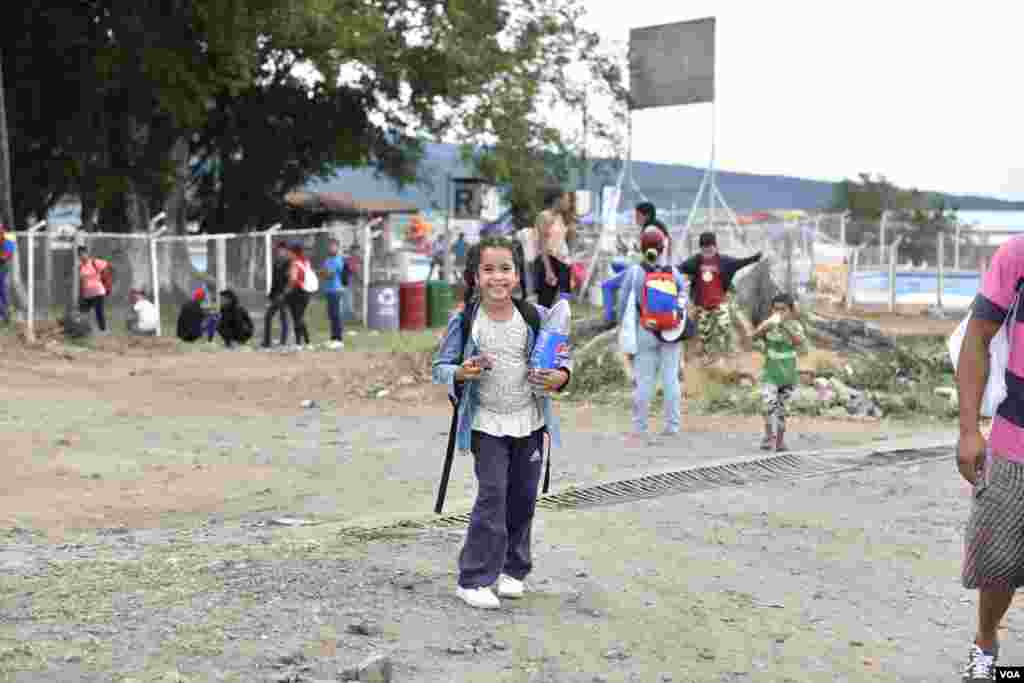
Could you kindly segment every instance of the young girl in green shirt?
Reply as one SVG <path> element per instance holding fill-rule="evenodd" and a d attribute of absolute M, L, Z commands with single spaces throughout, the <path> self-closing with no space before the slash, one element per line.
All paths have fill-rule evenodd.
<path fill-rule="evenodd" d="M 786 294 L 777 294 L 772 301 L 772 315 L 760 324 L 753 334 L 754 349 L 762 353 L 765 358 L 762 374 L 762 408 L 765 421 L 765 432 L 760 449 L 781 452 L 788 450 L 784 440 L 786 416 L 786 404 L 799 380 L 796 357 L 807 352 L 806 334 L 797 316 L 793 298 Z"/>

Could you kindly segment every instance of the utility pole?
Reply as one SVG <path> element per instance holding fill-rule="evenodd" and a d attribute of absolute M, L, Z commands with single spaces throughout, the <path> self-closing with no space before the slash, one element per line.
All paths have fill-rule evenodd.
<path fill-rule="evenodd" d="M 5 98 L 2 58 L 0 55 L 0 219 L 10 230 L 14 230 L 14 220 L 11 182 L 9 142 Z"/>
<path fill-rule="evenodd" d="M 6 111 L 4 83 L 2 63 L 2 56 L 0 56 L 0 223 L 4 224 L 10 231 L 15 231 L 10 166 L 9 138 Z M 14 293 L 17 308 L 22 308 L 27 298 L 23 290 L 18 251 L 16 247 L 10 265 L 10 279 L 8 285 L 10 292 Z"/>
<path fill-rule="evenodd" d="M 581 159 L 581 185 L 578 189 L 589 189 L 589 175 L 588 144 L 589 115 L 587 94 L 584 90 L 582 97 L 582 134 L 583 138 L 582 142 Z"/>

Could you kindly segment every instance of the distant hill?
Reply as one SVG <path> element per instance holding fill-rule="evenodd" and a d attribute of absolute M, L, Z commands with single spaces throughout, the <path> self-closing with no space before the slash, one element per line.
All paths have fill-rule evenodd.
<path fill-rule="evenodd" d="M 329 180 L 312 182 L 303 189 L 310 191 L 345 191 L 363 200 L 400 199 L 413 203 L 426 209 L 443 210 L 446 205 L 445 189 L 447 177 L 472 176 L 472 169 L 461 161 L 457 146 L 431 143 L 427 146 L 419 183 L 399 191 L 391 180 L 366 169 L 341 171 Z M 792 209 L 815 210 L 827 208 L 832 198 L 833 182 L 797 178 L 718 171 L 716 175 L 717 184 L 726 201 L 734 211 L 741 212 L 770 209 Z M 705 171 L 696 167 L 633 161 L 633 176 L 641 192 L 659 207 L 684 209 L 692 205 Z M 1024 210 L 1024 202 L 1010 202 L 983 196 L 940 195 L 962 210 Z M 599 194 L 602 186 L 615 184 L 617 178 L 613 172 L 592 174 L 588 184 L 592 191 Z M 625 205 L 641 200 L 639 196 L 626 182 L 624 198 Z M 706 194 L 700 203 L 707 205 Z"/>

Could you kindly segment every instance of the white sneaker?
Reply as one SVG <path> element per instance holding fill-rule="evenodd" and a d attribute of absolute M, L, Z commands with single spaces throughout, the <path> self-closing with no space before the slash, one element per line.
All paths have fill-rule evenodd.
<path fill-rule="evenodd" d="M 995 668 L 999 653 L 987 654 L 979 647 L 975 644 L 972 644 L 967 664 L 965 666 L 962 673 L 962 679 L 963 683 L 981 683 L 987 681 L 996 680 L 995 675 Z"/>
<path fill-rule="evenodd" d="M 506 575 L 500 574 L 498 584 L 498 595 L 503 598 L 516 599 L 523 597 L 524 593 L 524 586 L 523 582 Z"/>
<path fill-rule="evenodd" d="M 467 604 L 472 607 L 480 609 L 496 609 L 500 608 L 500 601 L 488 587 L 482 587 L 470 589 L 459 586 L 455 594 Z"/>
<path fill-rule="evenodd" d="M 331 350 L 344 350 L 344 343 L 341 341 L 336 340 L 329 342 L 328 347 Z"/>

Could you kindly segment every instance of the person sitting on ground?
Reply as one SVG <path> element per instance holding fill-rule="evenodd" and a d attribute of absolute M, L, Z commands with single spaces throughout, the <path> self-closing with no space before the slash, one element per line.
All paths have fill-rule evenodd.
<path fill-rule="evenodd" d="M 159 318 L 157 309 L 154 303 L 147 299 L 143 290 L 139 288 L 132 288 L 129 293 L 129 300 L 132 307 L 127 323 L 128 334 L 139 336 L 156 336 Z"/>
<path fill-rule="evenodd" d="M 205 291 L 202 287 L 195 289 L 191 300 L 182 306 L 177 323 L 177 334 L 181 340 L 191 343 L 206 335 L 209 341 L 213 340 L 219 316 L 211 316 L 209 312 L 204 306 L 206 295 Z"/>
<path fill-rule="evenodd" d="M 228 289 L 220 292 L 221 305 L 219 321 L 217 325 L 217 330 L 227 348 L 232 348 L 235 343 L 245 344 L 253 337 L 254 327 L 249 313 L 240 303 L 236 294 L 233 290 Z"/>
<path fill-rule="evenodd" d="M 754 348 L 765 356 L 761 380 L 762 409 L 765 422 L 765 430 L 760 449 L 781 452 L 788 450 L 784 440 L 787 413 L 786 404 L 799 382 L 797 356 L 807 352 L 807 336 L 799 320 L 794 299 L 789 294 L 777 294 L 772 301 L 772 315 L 760 324 L 753 334 Z"/>

